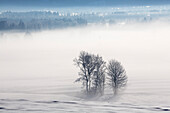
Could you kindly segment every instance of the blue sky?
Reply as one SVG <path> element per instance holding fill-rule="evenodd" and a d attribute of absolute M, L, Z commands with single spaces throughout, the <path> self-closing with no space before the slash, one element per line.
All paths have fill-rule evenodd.
<path fill-rule="evenodd" d="M 64 7 L 71 6 L 107 6 L 124 5 L 159 5 L 170 4 L 170 0 L 0 0 L 0 6 L 20 6 L 24 7 L 22 6 L 33 7 L 59 7 L 66 6 Z"/>

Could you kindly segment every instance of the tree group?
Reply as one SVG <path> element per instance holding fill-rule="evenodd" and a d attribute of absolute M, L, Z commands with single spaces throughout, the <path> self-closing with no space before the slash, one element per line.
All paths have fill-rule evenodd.
<path fill-rule="evenodd" d="M 110 86 L 113 90 L 114 94 L 117 94 L 117 90 L 120 88 L 125 86 L 127 82 L 127 79 L 126 72 L 122 65 L 118 61 L 114 60 L 110 60 L 107 66 L 106 63 L 101 56 L 88 53 L 89 52 L 82 51 L 78 57 L 79 58 L 75 58 L 74 61 L 75 65 L 80 69 L 79 74 L 78 72 L 79 76 L 75 81 L 76 82 L 81 82 L 83 87 L 85 88 L 85 91 L 87 95 L 103 95 L 104 93 L 105 85 L 106 85 Z"/>

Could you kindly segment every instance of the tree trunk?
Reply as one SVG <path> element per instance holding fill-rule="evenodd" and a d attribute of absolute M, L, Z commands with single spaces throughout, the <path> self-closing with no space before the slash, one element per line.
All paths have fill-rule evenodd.
<path fill-rule="evenodd" d="M 118 95 L 117 94 L 117 88 L 115 88 L 114 91 L 114 96 Z"/>
<path fill-rule="evenodd" d="M 89 90 L 88 89 L 88 79 L 86 82 L 86 92 L 88 95 Z"/>

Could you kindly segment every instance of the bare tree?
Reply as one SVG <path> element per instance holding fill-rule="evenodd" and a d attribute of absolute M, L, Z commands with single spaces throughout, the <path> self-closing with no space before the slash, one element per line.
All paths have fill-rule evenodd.
<path fill-rule="evenodd" d="M 74 82 L 78 82 L 78 81 L 82 82 L 83 86 L 87 87 L 86 88 L 87 95 L 89 93 L 91 89 L 91 85 L 92 77 L 94 70 L 96 66 L 95 60 L 95 56 L 84 51 L 83 51 L 81 52 L 80 53 L 79 57 L 74 59 L 75 64 L 80 70 L 79 75 L 80 77 Z"/>
<path fill-rule="evenodd" d="M 117 90 L 120 88 L 125 86 L 127 82 L 127 77 L 125 69 L 123 67 L 120 62 L 119 62 L 115 60 L 110 60 L 108 66 L 107 65 L 108 77 L 108 85 L 111 86 L 112 90 L 113 89 L 114 94 L 117 94 Z"/>
<path fill-rule="evenodd" d="M 81 51 L 79 57 L 74 59 L 74 62 L 75 64 L 80 70 L 78 74 L 79 74 L 79 78 L 76 79 L 75 82 L 82 82 L 83 87 L 84 87 L 87 94 L 94 95 L 98 94 L 102 95 L 104 94 L 105 84 L 105 76 L 107 70 L 108 78 L 108 84 L 113 90 L 114 94 L 117 94 L 118 89 L 125 86 L 127 82 L 127 79 L 126 72 L 122 65 L 118 61 L 114 60 L 109 61 L 109 63 L 107 67 L 106 68 L 106 63 L 101 56 L 88 53 L 89 52 Z"/>
<path fill-rule="evenodd" d="M 103 95 L 104 94 L 105 82 L 105 77 L 106 67 L 106 63 L 107 62 L 103 61 L 102 56 L 101 58 L 98 54 L 95 58 L 96 58 L 96 66 L 93 77 L 93 85 L 94 91 L 96 94 L 100 93 L 98 94 Z"/>
<path fill-rule="evenodd" d="M 107 64 L 103 61 L 102 57 L 101 57 L 98 55 L 91 54 L 87 52 L 82 51 L 82 53 L 81 51 L 79 57 L 74 59 L 75 64 L 80 70 L 79 74 L 79 78 L 75 80 L 77 81 L 74 82 L 80 82 L 78 81 L 82 82 L 82 84 L 86 89 L 86 93 L 89 94 L 95 94 L 100 93 L 101 95 L 104 94 L 105 77 L 106 66 L 104 65 Z"/>

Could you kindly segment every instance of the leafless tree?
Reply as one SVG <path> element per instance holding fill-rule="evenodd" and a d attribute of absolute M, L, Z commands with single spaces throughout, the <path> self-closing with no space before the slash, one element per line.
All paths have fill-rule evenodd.
<path fill-rule="evenodd" d="M 102 95 L 104 94 L 105 82 L 105 77 L 106 67 L 106 63 L 107 62 L 103 61 L 102 56 L 101 58 L 98 54 L 95 58 L 96 58 L 96 64 L 97 64 L 94 72 L 93 79 L 93 84 L 94 92 L 98 94 L 98 92 L 101 96 Z"/>
<path fill-rule="evenodd" d="M 80 53 L 79 57 L 74 59 L 75 64 L 78 68 L 79 67 L 80 70 L 79 75 L 80 77 L 74 82 L 78 82 L 78 81 L 82 82 L 83 86 L 87 87 L 86 88 L 87 95 L 90 91 L 91 89 L 92 76 L 94 71 L 94 70 L 96 66 L 95 60 L 95 56 L 93 54 L 89 54 L 88 52 L 83 51 L 81 52 Z"/>
<path fill-rule="evenodd" d="M 119 61 L 113 60 L 109 61 L 109 63 L 107 67 L 106 68 L 106 63 L 101 56 L 88 53 L 89 52 L 81 51 L 79 57 L 74 59 L 74 62 L 76 66 L 80 69 L 79 74 L 78 72 L 79 76 L 75 81 L 76 82 L 82 82 L 82 84 L 85 89 L 86 93 L 92 95 L 90 94 L 98 95 L 98 94 L 102 95 L 104 94 L 105 84 L 105 76 L 107 70 L 107 75 L 108 84 L 113 90 L 114 94 L 117 94 L 118 89 L 125 86 L 127 82 L 127 78 L 125 69 L 123 67 Z"/>
<path fill-rule="evenodd" d="M 98 93 L 103 94 L 104 92 L 105 78 L 105 74 L 106 68 L 105 63 L 102 58 L 98 55 L 91 54 L 87 52 L 83 51 L 81 52 L 80 53 L 79 57 L 74 59 L 74 62 L 76 66 L 80 69 L 79 76 L 79 78 L 74 82 L 80 82 L 78 81 L 82 82 L 82 84 L 86 89 L 86 93 L 89 94 L 94 94 Z"/>
<path fill-rule="evenodd" d="M 120 62 L 119 62 L 115 60 L 110 60 L 108 66 L 107 65 L 108 81 L 108 85 L 111 86 L 112 90 L 113 89 L 114 94 L 117 94 L 117 90 L 120 88 L 125 86 L 127 82 L 127 77 L 125 69 L 123 67 Z"/>

